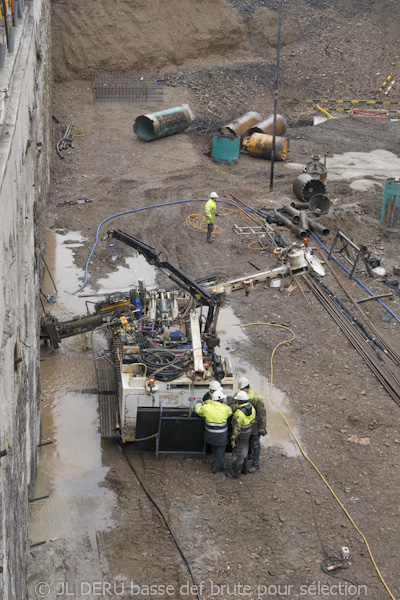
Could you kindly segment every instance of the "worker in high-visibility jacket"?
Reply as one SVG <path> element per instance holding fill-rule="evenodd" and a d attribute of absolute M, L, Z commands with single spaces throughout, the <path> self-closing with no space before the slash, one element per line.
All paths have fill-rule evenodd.
<path fill-rule="evenodd" d="M 223 389 L 221 385 L 218 381 L 214 380 L 212 381 L 211 381 L 209 385 L 209 389 L 204 395 L 202 399 L 203 404 L 204 403 L 208 401 L 212 400 L 212 396 L 215 391 Z"/>
<path fill-rule="evenodd" d="M 205 403 L 200 402 L 196 404 L 194 410 L 197 415 L 205 418 L 205 442 L 209 444 L 215 458 L 215 462 L 212 472 L 215 474 L 220 472 L 226 467 L 225 454 L 228 441 L 228 419 L 232 414 L 232 409 L 224 403 L 226 398 L 222 389 L 214 392 L 212 398 Z"/>
<path fill-rule="evenodd" d="M 254 422 L 256 417 L 256 412 L 254 408 L 250 403 L 247 393 L 243 391 L 239 391 L 236 395 L 234 399 L 236 406 L 232 419 L 232 432 L 231 436 L 232 456 L 232 472 L 227 473 L 228 477 L 239 479 L 241 474 L 247 474 L 247 460 L 249 448 L 249 440 Z"/>
<path fill-rule="evenodd" d="M 211 192 L 210 197 L 205 206 L 205 221 L 207 225 L 207 242 L 212 243 L 213 241 L 211 235 L 214 228 L 215 217 L 218 216 L 217 212 L 216 201 L 214 201 L 218 198 L 218 194 L 215 192 Z"/>
<path fill-rule="evenodd" d="M 247 393 L 250 402 L 255 409 L 256 413 L 256 420 L 255 420 L 249 442 L 249 457 L 252 461 L 252 465 L 247 472 L 251 473 L 256 472 L 260 466 L 260 454 L 261 450 L 260 437 L 266 435 L 267 418 L 264 400 L 261 395 L 256 393 L 250 386 L 249 380 L 243 376 L 238 380 L 238 389 Z"/>

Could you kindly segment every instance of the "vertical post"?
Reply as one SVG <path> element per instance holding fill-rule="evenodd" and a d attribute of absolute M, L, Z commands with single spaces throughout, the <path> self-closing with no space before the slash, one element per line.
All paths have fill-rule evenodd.
<path fill-rule="evenodd" d="M 4 68 L 5 64 L 5 61 L 7 46 L 5 43 L 0 43 L 0 69 Z"/>
<path fill-rule="evenodd" d="M 279 74 L 280 52 L 281 40 L 282 18 L 282 10 L 283 0 L 279 0 L 279 7 L 278 32 L 277 51 L 276 70 L 275 79 L 274 102 L 274 112 L 273 131 L 273 135 L 271 157 L 270 185 L 270 191 L 274 190 L 273 189 L 274 164 L 275 154 L 276 130 L 277 111 L 278 95 Z"/>
<path fill-rule="evenodd" d="M 15 0 L 10 0 L 11 8 L 12 20 L 12 24 L 15 28 L 16 25 L 15 18 L 14 1 Z"/>
<path fill-rule="evenodd" d="M 8 47 L 9 39 L 9 35 L 7 17 L 7 12 L 6 1 L 4 0 L 2 0 L 3 13 L 4 17 L 4 22 L 6 34 L 6 39 L 7 45 Z"/>

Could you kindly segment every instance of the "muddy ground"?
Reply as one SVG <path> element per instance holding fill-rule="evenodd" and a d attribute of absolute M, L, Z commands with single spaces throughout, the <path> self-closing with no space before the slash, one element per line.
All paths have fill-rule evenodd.
<path fill-rule="evenodd" d="M 232 224 L 244 225 L 238 212 L 218 217 L 223 232 L 208 246 L 204 234 L 190 230 L 185 223 L 187 215 L 204 212 L 204 200 L 213 189 L 226 198 L 231 192 L 252 206 L 274 208 L 294 199 L 291 184 L 314 152 L 328 155 L 328 196 L 335 201 L 329 214 L 320 219 L 332 232 L 324 241 L 328 247 L 339 228 L 380 258 L 390 280 L 400 255 L 399 239 L 384 236 L 379 226 L 384 180 L 400 174 L 399 121 L 354 120 L 346 113 L 315 127 L 301 125 L 313 116 L 305 110 L 306 97 L 344 92 L 349 97 L 372 97 L 395 61 L 386 50 L 395 35 L 396 16 L 389 20 L 390 3 L 381 11 L 377 2 L 298 2 L 294 8 L 286 2 L 282 57 L 282 89 L 278 109 L 289 121 L 290 151 L 286 162 L 276 162 L 273 192 L 269 191 L 270 162 L 241 155 L 236 166 L 217 165 L 201 152 L 207 140 L 190 130 L 146 145 L 133 134 L 132 125 L 138 115 L 186 103 L 198 117 L 208 109 L 225 116 L 255 108 L 265 117 L 272 113 L 276 19 L 275 2 L 190 2 L 184 12 L 179 2 L 167 3 L 176 17 L 175 30 L 158 26 L 171 20 L 163 3 L 118 3 L 118 52 L 114 52 L 115 34 L 107 27 L 107 2 L 95 2 L 89 11 L 62 1 L 53 5 L 54 60 L 53 113 L 64 127 L 69 121 L 88 135 L 75 138 L 60 160 L 54 151 L 52 166 L 52 192 L 48 202 L 49 227 L 69 243 L 79 231 L 85 243 L 73 248 L 76 272 L 75 292 L 83 283 L 82 272 L 101 222 L 115 214 L 151 205 L 191 199 L 200 201 L 120 216 L 104 224 L 88 268 L 88 288 L 99 289 L 98 279 L 116 271 L 134 251 L 106 237 L 109 227 L 120 228 L 148 242 L 195 278 L 212 268 L 246 274 L 253 271 L 249 259 L 263 269 L 274 263 L 272 254 L 246 249 L 240 255 L 231 240 Z M 137 455 L 127 450 L 146 486 L 168 518 L 199 583 L 203 581 L 202 598 L 353 597 L 347 588 L 321 588 L 339 583 L 320 571 L 325 551 L 339 557 L 342 545 L 350 547 L 351 567 L 341 574 L 349 581 L 364 587 L 353 598 L 389 598 L 372 564 L 365 543 L 321 479 L 290 442 L 272 443 L 266 437 L 260 472 L 235 481 L 211 473 L 209 464 L 196 457 Z M 398 556 L 399 409 L 303 281 L 292 292 L 261 286 L 248 296 L 237 292 L 229 302 L 241 324 L 259 322 L 282 324 L 296 332 L 295 341 L 277 350 L 272 383 L 286 393 L 290 416 L 305 449 L 367 539 L 379 569 L 394 597 L 399 597 Z M 172 596 L 159 589 L 154 597 L 191 598 L 188 572 L 169 534 L 114 442 L 91 447 L 89 455 L 101 450 L 104 473 L 71 518 L 71 528 L 61 532 L 57 541 L 35 549 L 30 572 L 33 599 L 36 581 L 51 581 L 53 596 L 67 580 L 76 597 L 110 597 L 103 588 L 102 595 L 81 582 L 116 581 L 127 597 L 149 597 L 145 589 L 128 589 L 130 584 L 173 586 Z M 136 70 L 152 72 L 159 67 L 165 80 L 162 98 L 146 103 L 94 103 L 90 75 L 97 70 Z M 62 361 L 52 352 L 43 355 L 46 382 L 67 365 L 68 376 L 60 376 L 60 389 L 43 384 L 50 413 L 53 395 L 83 392 L 93 411 L 95 381 L 90 354 L 72 339 L 62 344 Z M 228 341 L 229 352 L 269 380 L 271 351 L 287 335 L 277 328 L 263 325 L 247 327 L 245 336 Z M 369 318 L 399 351 L 399 322 L 383 322 L 384 309 L 375 300 L 362 305 Z M 356 300 L 368 295 L 334 265 L 341 282 Z M 370 278 L 363 272 L 359 279 L 376 294 L 389 292 L 380 277 Z M 85 519 L 97 490 L 102 507 L 98 520 Z M 346 298 L 328 270 L 324 281 L 342 300 Z M 59 314 L 75 314 L 84 303 L 78 304 L 53 308 Z M 371 438 L 369 447 L 346 441 L 352 435 Z M 399 316 L 400 299 L 395 295 L 384 302 Z M 55 471 L 63 455 L 60 449 L 52 459 Z M 76 451 L 76 465 L 86 453 L 84 446 Z M 92 201 L 81 205 L 61 204 L 81 199 Z M 246 374 L 246 366 L 238 367 L 237 374 Z M 275 412 L 267 397 L 268 411 Z"/>

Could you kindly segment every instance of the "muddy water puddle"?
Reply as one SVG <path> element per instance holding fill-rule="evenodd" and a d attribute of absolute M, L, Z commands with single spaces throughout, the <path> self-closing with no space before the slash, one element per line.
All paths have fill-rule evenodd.
<path fill-rule="evenodd" d="M 267 414 L 267 425 L 268 435 L 261 438 L 262 447 L 276 446 L 281 447 L 286 455 L 292 457 L 296 456 L 296 450 L 289 438 L 289 430 L 278 409 L 283 413 L 297 437 L 299 436 L 294 417 L 290 410 L 288 395 L 272 385 L 272 393 L 273 403 L 271 402 L 270 383 L 266 376 L 261 374 L 251 365 L 245 362 L 237 352 L 230 351 L 229 355 L 236 378 L 243 375 L 249 379 L 251 387 L 265 398 Z M 241 323 L 230 307 L 220 310 L 217 331 L 221 341 L 219 351 L 222 355 L 226 354 L 226 350 L 233 342 L 235 346 L 242 341 L 249 341 L 244 328 L 240 327 Z M 269 369 L 270 356 L 265 356 L 265 370 Z M 268 327 L 265 326 L 265 333 L 268 334 Z"/>
<path fill-rule="evenodd" d="M 84 335 L 62 340 L 59 350 L 54 350 L 49 346 L 41 347 L 42 421 L 42 440 L 53 442 L 40 448 L 35 497 L 50 496 L 35 503 L 31 510 L 29 535 L 32 543 L 62 538 L 69 549 L 76 554 L 88 555 L 83 561 L 91 561 L 88 544 L 97 555 L 96 533 L 113 526 L 111 515 L 116 504 L 116 496 L 104 484 L 114 447 L 101 440 L 98 428 L 98 396 L 87 391 L 97 387 L 94 373 L 92 355 Z M 43 293 L 56 298 L 56 303 L 48 303 L 43 299 L 45 308 L 60 319 L 87 312 L 84 300 L 71 293 L 79 287 L 83 271 L 73 265 L 73 247 L 84 242 L 79 233 L 70 232 L 65 236 L 48 230 L 46 238 L 47 247 L 46 264 L 48 268 L 42 284 Z"/>

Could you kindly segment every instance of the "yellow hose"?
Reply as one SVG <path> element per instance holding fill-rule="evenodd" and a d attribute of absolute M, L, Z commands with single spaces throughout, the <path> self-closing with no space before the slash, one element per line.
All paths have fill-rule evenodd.
<path fill-rule="evenodd" d="M 273 399 L 272 391 L 273 383 L 273 360 L 275 353 L 280 346 L 292 342 L 295 338 L 295 334 L 292 330 L 285 326 L 272 323 L 260 322 L 248 323 L 238 327 L 258 326 L 263 325 L 277 327 L 290 332 L 292 336 L 289 340 L 285 340 L 276 345 L 271 355 L 270 364 L 271 371 L 270 382 L 270 399 L 272 403 L 277 410 L 287 426 L 290 433 L 295 440 L 301 452 L 304 457 L 314 469 L 327 487 L 353 526 L 359 534 L 364 542 L 373 565 L 378 576 L 392 600 L 396 600 L 385 581 L 376 563 L 367 539 L 355 522 L 334 491 L 333 489 L 326 479 L 305 452 L 299 440 L 293 431 L 288 421 L 285 416 L 275 403 Z"/>

